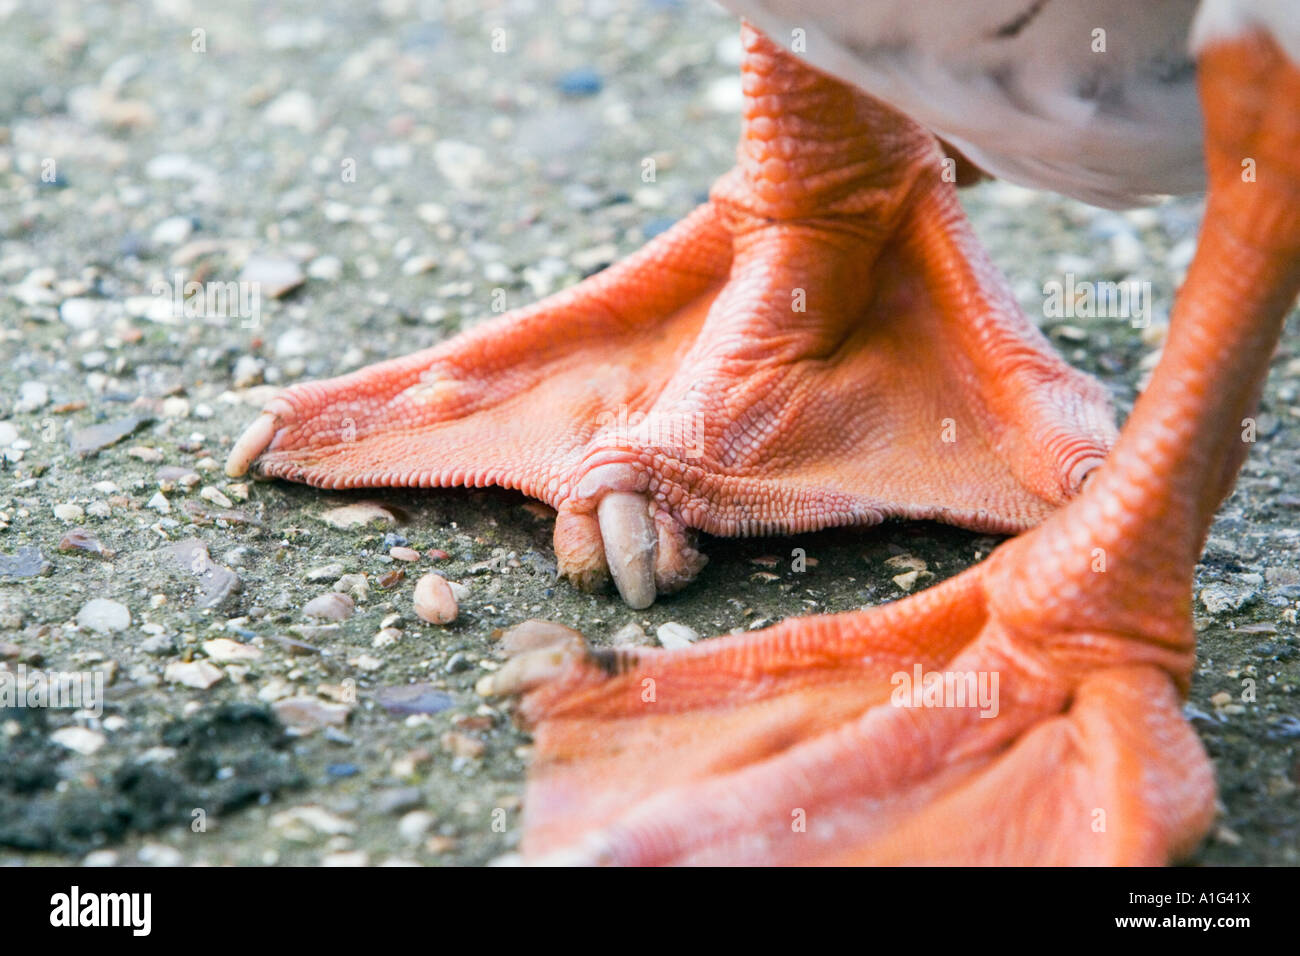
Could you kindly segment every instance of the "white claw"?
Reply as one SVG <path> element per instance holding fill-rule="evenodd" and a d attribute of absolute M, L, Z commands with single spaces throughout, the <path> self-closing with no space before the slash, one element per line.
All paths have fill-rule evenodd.
<path fill-rule="evenodd" d="M 476 684 L 476 692 L 483 697 L 522 693 L 559 676 L 563 671 L 567 661 L 574 655 L 570 645 L 557 645 L 527 652 L 511 657 L 500 669 L 481 678 Z"/>
<path fill-rule="evenodd" d="M 656 596 L 655 569 L 657 534 L 646 498 L 639 494 L 618 491 L 607 493 L 598 503 L 597 514 L 608 567 L 618 590 L 627 605 L 634 609 L 645 609 L 653 603 Z"/>
<path fill-rule="evenodd" d="M 225 466 L 226 475 L 233 478 L 242 476 L 251 464 L 270 443 L 276 432 L 276 416 L 269 412 L 263 412 L 251 425 L 246 428 L 231 448 Z"/>
<path fill-rule="evenodd" d="M 601 833 L 592 833 L 577 844 L 550 851 L 542 855 L 520 859 L 521 865 L 531 867 L 595 867 L 609 864 L 611 853 L 607 839 Z"/>

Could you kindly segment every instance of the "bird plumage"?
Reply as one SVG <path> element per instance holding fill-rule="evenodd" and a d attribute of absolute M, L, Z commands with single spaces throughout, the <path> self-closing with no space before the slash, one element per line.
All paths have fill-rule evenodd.
<path fill-rule="evenodd" d="M 1288 0 L 831 0 L 722 0 L 723 4 L 817 68 L 864 90 L 940 134 L 986 171 L 1022 185 L 1050 189 L 1098 205 L 1115 208 L 1141 204 L 1159 196 L 1200 191 L 1205 184 L 1193 44 L 1252 25 L 1267 28 L 1300 60 L 1300 5 Z"/>

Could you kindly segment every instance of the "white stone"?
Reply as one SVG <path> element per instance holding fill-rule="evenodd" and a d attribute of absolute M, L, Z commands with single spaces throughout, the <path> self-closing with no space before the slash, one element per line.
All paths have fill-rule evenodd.
<path fill-rule="evenodd" d="M 398 831 L 402 838 L 408 842 L 415 843 L 423 839 L 436 822 L 434 814 L 421 810 L 414 810 L 404 815 L 399 822 Z"/>
<path fill-rule="evenodd" d="M 262 652 L 259 648 L 226 638 L 217 638 L 202 643 L 203 652 L 211 659 L 220 662 L 234 662 L 254 660 L 262 658 Z"/>
<path fill-rule="evenodd" d="M 153 244 L 163 246 L 176 246 L 186 241 L 193 232 L 193 221 L 187 216 L 174 216 L 163 220 L 156 225 L 151 233 L 151 240 Z"/>
<path fill-rule="evenodd" d="M 314 100 L 304 91 L 290 90 L 283 93 L 268 103 L 263 112 L 264 119 L 272 125 L 294 127 L 305 133 L 313 132 L 318 125 L 317 112 Z"/>
<path fill-rule="evenodd" d="M 82 507 L 72 503 L 61 503 L 53 507 L 53 513 L 59 520 L 65 523 L 69 523 L 81 521 L 84 517 L 84 511 Z"/>
<path fill-rule="evenodd" d="M 31 380 L 20 383 L 18 399 L 15 405 L 15 411 L 19 413 L 27 413 L 38 410 L 46 405 L 49 401 L 49 393 L 48 386 L 42 382 Z"/>
<path fill-rule="evenodd" d="M 486 166 L 486 154 L 481 148 L 464 142 L 453 140 L 441 140 L 434 145 L 433 154 L 436 167 L 452 186 L 462 190 L 472 187 L 478 175 Z"/>
<path fill-rule="evenodd" d="M 661 646 L 668 649 L 681 649 L 689 646 L 699 639 L 698 633 L 688 626 L 675 622 L 669 622 L 657 627 L 656 634 Z"/>
<path fill-rule="evenodd" d="M 92 755 L 102 748 L 106 742 L 106 738 L 102 733 L 81 727 L 71 726 L 58 729 L 49 735 L 50 739 L 57 744 L 75 752 L 87 756 Z"/>
<path fill-rule="evenodd" d="M 131 624 L 131 616 L 128 608 L 119 602 L 104 598 L 98 598 L 88 601 L 78 612 L 76 620 L 80 627 L 100 633 L 110 633 L 125 630 Z"/>
<path fill-rule="evenodd" d="M 60 307 L 60 319 L 71 328 L 78 330 L 87 330 L 96 324 L 105 313 L 106 305 L 102 300 L 78 297 L 66 299 Z"/>
<path fill-rule="evenodd" d="M 197 689 L 207 689 L 224 679 L 225 675 L 221 669 L 206 661 L 193 661 L 191 662 L 174 662 L 167 665 L 164 672 L 164 680 L 169 683 L 176 683 Z"/>
<path fill-rule="evenodd" d="M 327 281 L 333 281 L 341 278 L 343 271 L 343 263 L 335 256 L 322 256 L 308 263 L 306 271 L 310 278 Z"/>

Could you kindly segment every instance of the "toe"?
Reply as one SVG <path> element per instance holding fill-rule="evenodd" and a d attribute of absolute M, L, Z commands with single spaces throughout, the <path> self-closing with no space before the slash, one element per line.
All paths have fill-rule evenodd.
<path fill-rule="evenodd" d="M 476 685 L 476 691 L 483 697 L 520 694 L 554 680 L 562 674 L 572 661 L 581 655 L 585 649 L 584 642 L 563 640 L 550 645 L 525 651 L 510 658 L 500 669 L 481 678 Z"/>
<path fill-rule="evenodd" d="M 695 547 L 695 532 L 644 492 L 614 490 L 601 493 L 596 501 L 576 499 L 562 504 L 556 518 L 555 547 L 560 574 L 584 591 L 597 591 L 612 579 L 623 601 L 634 610 L 649 607 L 659 595 L 674 593 L 693 580 L 708 561 Z"/>
<path fill-rule="evenodd" d="M 272 441 L 278 429 L 278 419 L 275 414 L 263 411 L 256 420 L 245 429 L 230 450 L 225 466 L 226 475 L 233 478 L 242 476 L 247 472 L 250 466 Z"/>

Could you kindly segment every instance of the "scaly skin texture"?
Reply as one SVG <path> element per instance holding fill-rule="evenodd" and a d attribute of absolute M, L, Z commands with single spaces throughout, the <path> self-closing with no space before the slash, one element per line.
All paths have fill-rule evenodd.
<path fill-rule="evenodd" d="M 487 692 L 528 689 L 523 711 L 536 728 L 536 751 L 526 802 L 524 854 L 535 861 L 605 863 L 785 863 L 1154 864 L 1193 850 L 1213 820 L 1214 786 L 1210 762 L 1179 709 L 1194 662 L 1190 583 L 1211 519 L 1244 458 L 1243 419 L 1252 413 L 1288 308 L 1300 287 L 1300 71 L 1268 36 L 1255 34 L 1209 47 L 1199 60 L 1210 193 L 1197 255 L 1179 294 L 1163 359 L 1107 462 L 1080 496 L 1038 528 L 1002 546 L 985 563 L 917 596 L 866 612 L 787 622 L 763 632 L 711 640 L 684 651 L 592 652 L 572 643 L 521 655 L 487 681 Z M 979 706 L 903 706 L 916 698 L 890 699 L 918 666 L 923 672 L 997 676 L 997 694 Z M 1258 181 L 1242 179 L 1244 158 L 1255 160 Z"/>
<path fill-rule="evenodd" d="M 518 489 L 556 508 L 555 548 L 561 571 L 585 589 L 601 585 L 611 570 L 627 602 L 639 607 L 691 580 L 705 561 L 693 545 L 696 529 L 719 535 L 791 533 L 900 517 L 937 519 L 976 529 L 1015 533 L 1034 526 L 1075 494 L 1114 441 L 1113 419 L 1101 385 L 1062 363 L 1019 309 L 964 220 L 942 151 L 931 135 L 872 99 L 814 72 L 745 27 L 745 125 L 736 168 L 716 184 L 709 203 L 630 258 L 569 290 L 428 350 L 332 380 L 294 386 L 275 399 L 231 453 L 229 472 L 247 469 L 326 487 L 499 485 Z"/>

